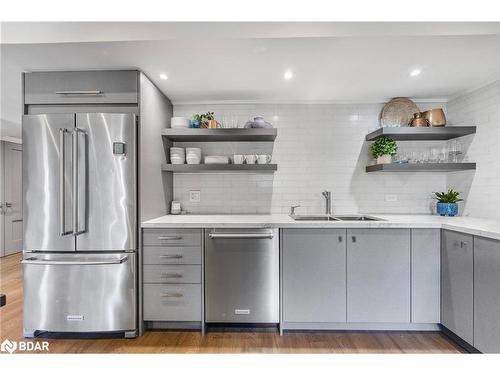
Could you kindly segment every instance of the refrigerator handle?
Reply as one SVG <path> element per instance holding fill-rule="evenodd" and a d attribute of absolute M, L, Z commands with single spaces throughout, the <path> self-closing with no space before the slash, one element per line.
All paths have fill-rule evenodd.
<path fill-rule="evenodd" d="M 72 233 L 72 231 L 66 231 L 65 224 L 66 220 L 65 215 L 66 208 L 65 179 L 65 142 L 64 138 L 66 133 L 68 133 L 68 130 L 60 127 L 59 132 L 59 148 L 60 152 L 59 159 L 59 197 L 60 219 L 60 235 L 64 236 Z"/>
<path fill-rule="evenodd" d="M 73 190 L 73 210 L 72 215 L 73 235 L 77 236 L 78 235 L 86 232 L 86 228 L 80 231 L 79 224 L 79 195 L 80 191 L 79 186 L 79 146 L 78 137 L 79 133 L 86 134 L 84 130 L 78 128 L 74 128 L 72 135 L 72 140 L 73 152 L 72 156 Z M 87 212 L 86 208 L 87 200 L 85 196 L 85 204 L 84 213 L 86 216 Z M 86 170 L 86 155 L 84 159 Z M 84 189 L 84 194 L 86 194 L 86 189 Z"/>

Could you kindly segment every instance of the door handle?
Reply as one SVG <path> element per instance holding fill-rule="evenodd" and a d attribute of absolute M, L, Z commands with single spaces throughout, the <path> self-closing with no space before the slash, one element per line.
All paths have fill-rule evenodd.
<path fill-rule="evenodd" d="M 67 261 L 47 260 L 39 259 L 34 257 L 25 259 L 21 261 L 22 264 L 43 265 L 107 265 L 120 264 L 125 263 L 128 259 L 128 255 L 118 259 L 108 260 L 83 261 Z"/>
<path fill-rule="evenodd" d="M 104 93 L 100 90 L 67 90 L 65 91 L 56 91 L 55 93 L 59 95 L 78 95 L 95 96 L 103 94 Z"/>
<path fill-rule="evenodd" d="M 59 148 L 60 152 L 59 163 L 59 194 L 60 224 L 60 235 L 64 236 L 72 233 L 72 231 L 66 231 L 65 222 L 66 201 L 65 184 L 65 144 L 64 139 L 65 133 L 69 133 L 68 129 L 60 128 L 59 131 Z"/>
<path fill-rule="evenodd" d="M 73 145 L 72 163 L 73 171 L 72 169 L 73 177 L 73 218 L 72 216 L 73 235 L 76 236 L 86 232 L 86 228 L 80 231 L 78 218 L 79 216 L 79 168 L 79 152 L 78 137 L 79 133 L 84 135 L 87 134 L 83 130 L 78 128 L 74 128 L 72 135 L 72 147 Z M 87 211 L 87 200 L 85 195 L 85 201 L 84 214 L 86 219 Z M 84 159 L 85 165 L 85 173 L 86 171 L 86 154 Z"/>
<path fill-rule="evenodd" d="M 209 233 L 209 237 L 212 239 L 222 238 L 225 239 L 240 239 L 238 238 L 245 239 L 271 239 L 275 236 L 273 232 L 267 232 L 265 233 Z"/>

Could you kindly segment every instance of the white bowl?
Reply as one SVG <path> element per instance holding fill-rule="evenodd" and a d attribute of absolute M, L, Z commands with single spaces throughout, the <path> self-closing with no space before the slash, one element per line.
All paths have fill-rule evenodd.
<path fill-rule="evenodd" d="M 190 126 L 190 121 L 188 118 L 182 117 L 172 117 L 171 120 L 171 127 L 174 128 L 189 128 Z"/>

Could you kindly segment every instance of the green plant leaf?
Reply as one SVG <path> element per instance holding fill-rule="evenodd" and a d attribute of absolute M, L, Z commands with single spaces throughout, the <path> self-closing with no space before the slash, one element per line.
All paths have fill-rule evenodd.
<path fill-rule="evenodd" d="M 371 146 L 371 154 L 374 159 L 380 156 L 385 155 L 389 155 L 393 156 L 397 153 L 398 147 L 396 141 L 387 137 L 381 137 L 374 142 Z"/>

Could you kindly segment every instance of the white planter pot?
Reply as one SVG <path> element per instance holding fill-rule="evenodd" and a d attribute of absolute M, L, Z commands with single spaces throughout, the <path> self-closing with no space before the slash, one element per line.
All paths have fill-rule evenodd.
<path fill-rule="evenodd" d="M 385 155 L 384 155 L 377 157 L 377 164 L 390 164 L 392 161 L 392 156 L 387 154 Z"/>

